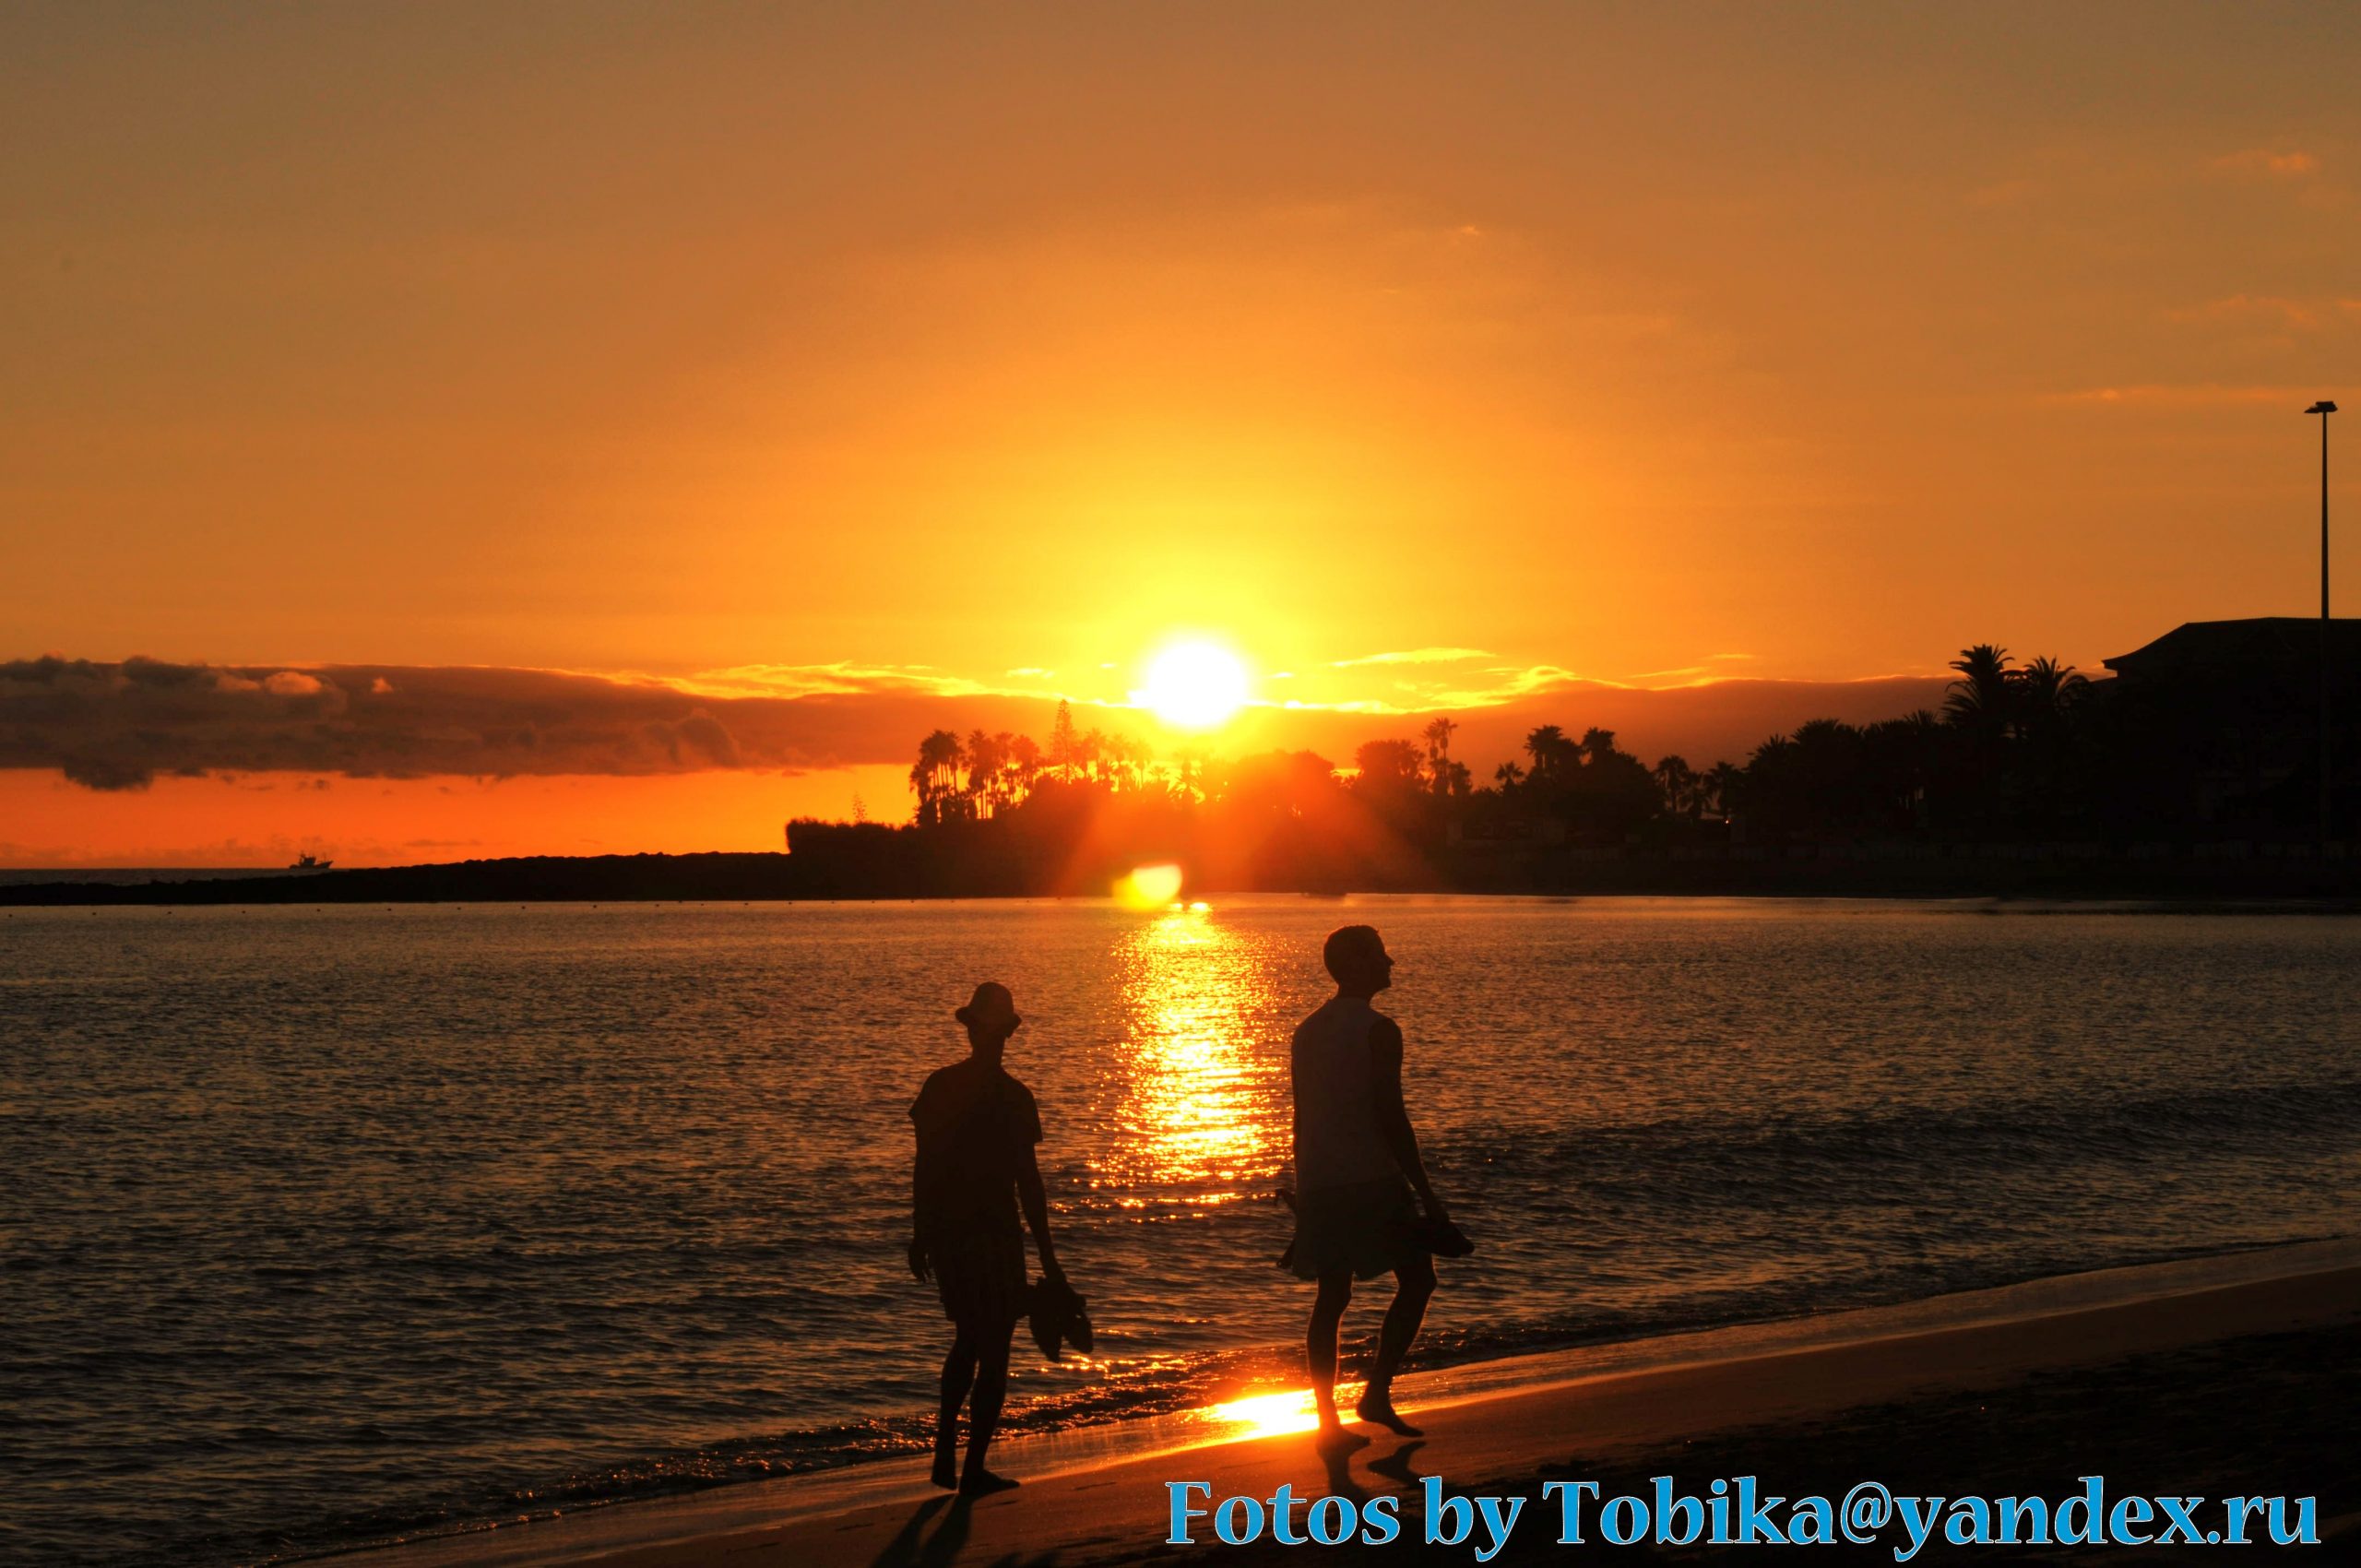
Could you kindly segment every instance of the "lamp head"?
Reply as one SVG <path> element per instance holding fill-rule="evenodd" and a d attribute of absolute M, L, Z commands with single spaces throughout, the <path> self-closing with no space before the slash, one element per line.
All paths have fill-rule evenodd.
<path fill-rule="evenodd" d="M 2337 405 L 2331 401 L 2323 398 L 2305 410 L 2306 414 L 2316 414 L 2326 415 L 2337 411 Z"/>

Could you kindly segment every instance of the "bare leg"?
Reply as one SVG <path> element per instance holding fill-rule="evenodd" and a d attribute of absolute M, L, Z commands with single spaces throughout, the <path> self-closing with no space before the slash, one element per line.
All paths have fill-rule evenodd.
<path fill-rule="evenodd" d="M 1331 1443 L 1347 1439 L 1336 1412 L 1334 1390 L 1336 1372 L 1339 1324 L 1351 1298 L 1352 1277 L 1348 1268 L 1321 1276 L 1307 1331 L 1307 1364 L 1315 1402 L 1322 1442 Z"/>
<path fill-rule="evenodd" d="M 985 1466 L 986 1454 L 997 1428 L 1006 1391 L 1011 1346 L 1015 1324 L 1013 1320 L 982 1331 L 979 1336 L 978 1372 L 970 1414 L 970 1431 L 966 1461 L 959 1485 L 961 1494 L 973 1496 L 1014 1486 L 1017 1482 L 991 1473 Z"/>
<path fill-rule="evenodd" d="M 940 1408 L 931 1479 L 934 1484 L 948 1490 L 956 1488 L 956 1432 L 958 1413 L 974 1382 L 978 1357 L 966 1332 L 959 1332 L 942 1367 Z"/>
<path fill-rule="evenodd" d="M 1416 1436 L 1421 1433 L 1394 1412 L 1391 1399 L 1391 1384 L 1418 1329 L 1437 1280 L 1430 1260 L 1422 1257 L 1395 1270 L 1398 1288 L 1382 1322 L 1376 1359 L 1357 1412 L 1362 1419 L 1382 1425 L 1405 1436 Z"/>

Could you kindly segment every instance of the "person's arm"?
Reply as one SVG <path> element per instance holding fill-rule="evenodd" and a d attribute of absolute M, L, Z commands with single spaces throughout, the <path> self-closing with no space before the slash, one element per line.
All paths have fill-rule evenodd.
<path fill-rule="evenodd" d="M 925 1160 L 922 1152 L 914 1161 L 911 1232 L 907 1253 L 908 1265 L 914 1276 L 922 1281 L 929 1277 L 929 1265 L 925 1250 L 923 1217 L 929 1182 Z"/>
<path fill-rule="evenodd" d="M 1018 1193 L 1026 1221 L 1033 1235 L 1044 1275 L 1052 1279 L 1062 1279 L 1062 1270 L 1056 1259 L 1049 1226 L 1045 1190 L 1033 1147 L 1028 1145 L 1024 1147 L 1017 1175 Z"/>
<path fill-rule="evenodd" d="M 1405 1045 L 1400 1028 L 1392 1020 L 1380 1016 L 1371 1030 L 1370 1047 L 1376 1083 L 1376 1103 L 1381 1133 L 1387 1146 L 1430 1217 L 1439 1220 L 1447 1218 L 1447 1212 L 1432 1190 L 1403 1096 L 1402 1071 Z"/>
<path fill-rule="evenodd" d="M 930 1276 L 925 1240 L 925 1213 L 933 1182 L 928 1154 L 928 1141 L 921 1131 L 918 1136 L 913 1164 L 911 1233 L 907 1251 L 908 1263 L 914 1276 L 922 1281 Z M 921 1109 L 927 1102 L 931 1079 L 911 1105 L 908 1114 L 916 1131 L 922 1126 Z"/>

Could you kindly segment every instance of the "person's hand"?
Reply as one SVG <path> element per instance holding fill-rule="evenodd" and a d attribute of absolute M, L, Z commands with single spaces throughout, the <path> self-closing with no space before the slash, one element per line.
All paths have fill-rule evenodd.
<path fill-rule="evenodd" d="M 1426 1207 L 1427 1218 L 1431 1221 L 1438 1224 L 1450 1224 L 1450 1216 L 1446 1206 L 1440 1198 L 1430 1195 L 1427 1201 Z"/>
<path fill-rule="evenodd" d="M 923 1281 L 929 1278 L 929 1266 L 924 1243 L 915 1237 L 908 1243 L 907 1257 L 909 1267 L 915 1278 Z"/>
<path fill-rule="evenodd" d="M 1062 1266 L 1054 1257 L 1045 1257 L 1042 1261 L 1042 1272 L 1045 1278 L 1061 1284 L 1064 1283 L 1066 1277 Z"/>

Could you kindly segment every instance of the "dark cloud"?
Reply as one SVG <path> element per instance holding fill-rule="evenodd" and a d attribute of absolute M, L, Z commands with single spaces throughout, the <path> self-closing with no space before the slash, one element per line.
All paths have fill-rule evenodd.
<path fill-rule="evenodd" d="M 451 667 L 328 666 L 303 670 L 179 664 L 137 658 L 118 664 L 46 658 L 0 663 L 0 767 L 53 767 L 92 790 L 143 789 L 158 775 L 286 771 L 373 777 L 657 774 L 745 767 L 794 771 L 905 760 L 918 736 L 937 728 L 1047 731 L 1054 704 L 1048 699 L 934 691 L 910 677 L 829 677 L 827 691 L 777 696 L 690 691 L 667 683 L 528 670 Z"/>
<path fill-rule="evenodd" d="M 82 756 L 64 756 L 57 764 L 70 781 L 96 790 L 120 790 L 144 789 L 152 781 L 155 773 L 151 768 L 109 759 Z M 175 773 L 187 776 L 193 773 L 201 775 L 201 769 L 174 769 Z"/>
<path fill-rule="evenodd" d="M 132 659 L 119 664 L 50 658 L 0 663 L 0 767 L 54 768 L 91 790 L 139 790 L 158 776 L 285 772 L 386 778 L 668 774 L 729 767 L 800 771 L 908 761 L 919 738 L 934 729 L 1050 734 L 1054 698 L 988 693 L 910 673 L 829 671 L 795 695 L 751 695 L 744 681 L 670 683 L 542 671 L 467 667 L 227 667 Z M 1485 778 L 1535 724 L 1558 723 L 1576 736 L 1592 724 L 1618 731 L 1619 743 L 1647 757 L 1678 751 L 1696 765 L 1743 757 L 1765 736 L 1822 715 L 1859 722 L 1939 703 L 1941 680 L 1903 678 L 1857 683 L 1735 682 L 1650 692 L 1568 680 L 1453 714 L 1463 727 L 1453 749 Z M 1252 710 L 1221 741 L 1224 751 L 1310 748 L 1342 763 L 1363 740 L 1416 734 L 1427 715 L 1310 708 Z M 1127 710 L 1076 707 L 1077 724 L 1120 733 L 1134 724 Z M 771 671 L 762 680 L 789 688 L 789 672 Z"/>

